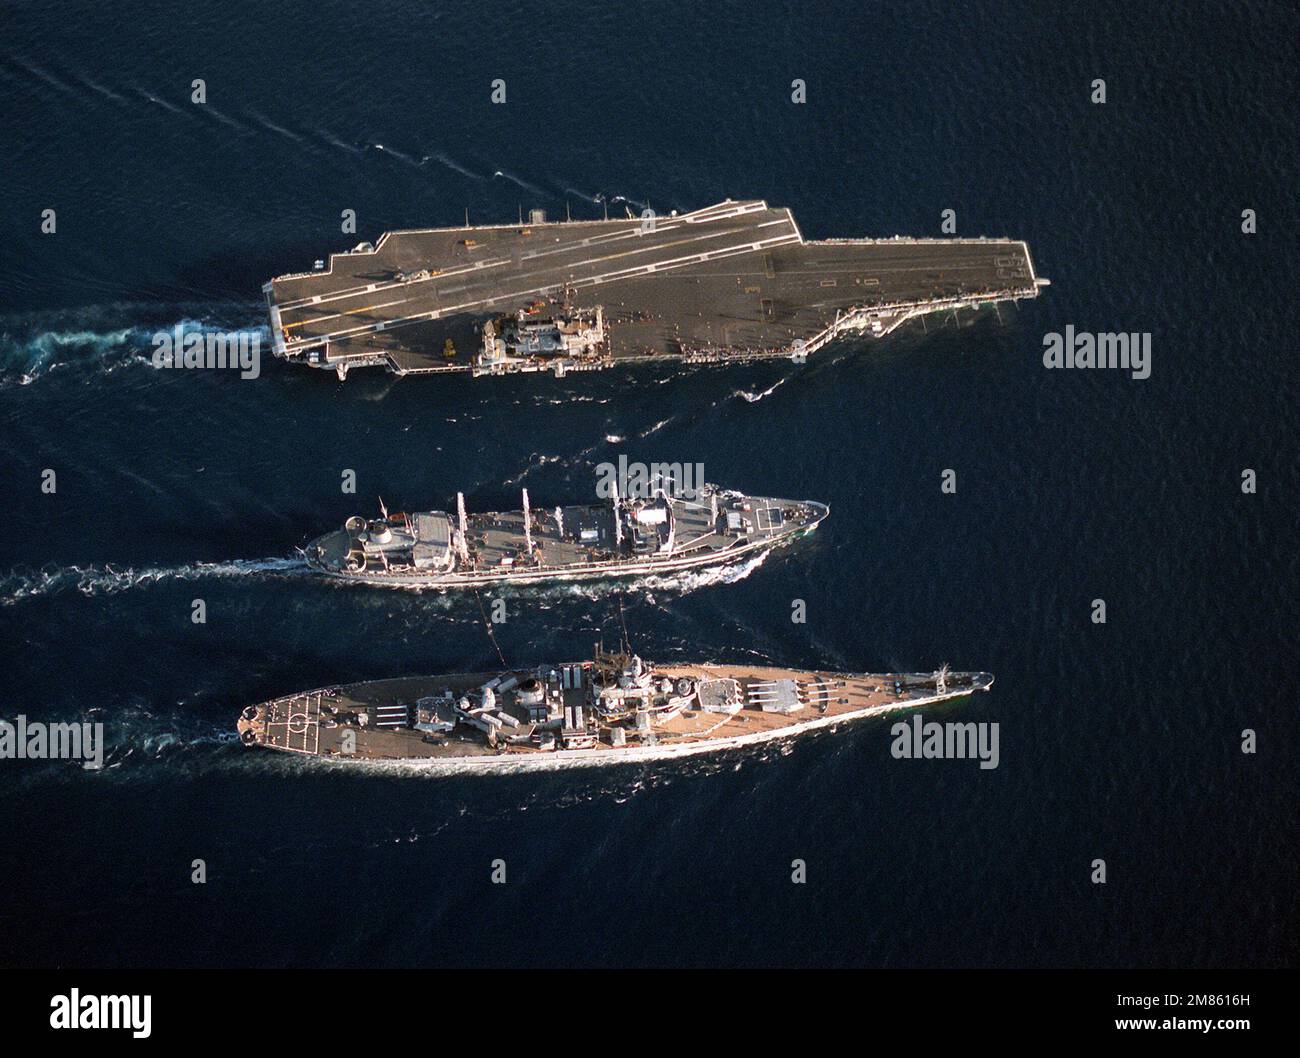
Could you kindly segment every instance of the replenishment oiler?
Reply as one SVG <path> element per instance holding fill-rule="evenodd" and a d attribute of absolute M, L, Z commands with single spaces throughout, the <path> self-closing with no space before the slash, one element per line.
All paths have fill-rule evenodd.
<path fill-rule="evenodd" d="M 593 661 L 473 674 L 379 680 L 322 688 L 247 707 L 237 722 L 243 744 L 342 761 L 419 762 L 447 770 L 502 770 L 607 764 L 689 756 L 760 743 L 903 709 L 914 709 L 988 689 L 994 680 L 989 673 L 939 671 L 928 674 L 859 674 L 706 663 L 653 666 L 627 650 L 610 654 L 597 647 Z"/>
<path fill-rule="evenodd" d="M 376 585 L 448 589 L 491 585 L 603 579 L 725 566 L 811 533 L 829 513 L 828 506 L 814 501 L 753 497 L 707 484 L 670 493 L 660 487 L 648 498 L 620 498 L 615 482 L 609 502 L 534 510 L 524 489 L 521 510 L 467 514 L 463 494 L 457 494 L 457 515 L 439 511 L 389 513 L 381 507 L 380 518 L 349 517 L 343 528 L 320 537 L 303 548 L 309 567 L 335 577 Z"/>
<path fill-rule="evenodd" d="M 805 240 L 790 211 L 759 201 L 728 201 L 680 215 L 547 223 L 543 211 L 533 211 L 528 223 L 396 231 L 316 262 L 314 271 L 280 276 L 264 285 L 274 351 L 278 357 L 345 376 L 351 368 L 378 366 L 400 375 L 463 372 L 473 375 L 601 370 L 617 364 L 676 360 L 699 363 L 785 358 L 800 360 L 842 336 L 881 336 L 919 316 L 1034 298 L 1049 281 L 1036 277 L 1027 245 L 1022 241 L 982 238 Z"/>

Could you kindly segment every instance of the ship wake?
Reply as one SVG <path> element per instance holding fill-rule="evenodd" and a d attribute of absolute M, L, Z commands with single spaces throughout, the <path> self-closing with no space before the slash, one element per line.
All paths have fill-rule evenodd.
<path fill-rule="evenodd" d="M 660 591 L 682 595 L 689 594 L 706 587 L 736 583 L 745 579 L 763 564 L 775 548 L 769 548 L 749 556 L 742 562 L 663 574 L 649 574 L 631 577 L 603 577 L 599 579 L 531 585 L 493 584 L 492 592 L 505 598 L 525 598 L 541 604 L 577 599 L 598 601 L 613 593 L 624 592 L 634 588 L 649 592 Z M 448 607 L 462 594 L 442 585 L 415 585 L 393 584 L 380 586 L 395 591 L 414 593 L 436 593 Z M 344 586 L 346 581 L 333 581 L 335 585 Z"/>
<path fill-rule="evenodd" d="M 732 396 L 741 398 L 748 403 L 758 403 L 771 394 L 780 387 L 791 377 L 787 375 L 779 379 L 769 387 L 757 393 L 746 390 L 737 390 L 733 392 Z"/>
<path fill-rule="evenodd" d="M 625 803 L 641 793 L 694 777 L 741 771 L 747 765 L 762 765 L 791 754 L 797 740 L 808 735 L 780 736 L 752 745 L 706 748 L 687 756 L 669 745 L 625 761 L 608 755 L 587 759 L 538 754 L 515 760 L 501 759 L 466 769 L 464 759 L 366 760 L 311 757 L 300 759 L 301 767 L 321 766 L 395 777 L 434 779 L 453 777 L 464 779 L 560 772 L 582 772 L 591 777 L 589 783 L 543 792 L 510 810 L 514 812 L 535 809 L 571 807 L 600 800 Z"/>
<path fill-rule="evenodd" d="M 30 385 L 57 371 L 77 371 L 98 377 L 134 364 L 152 368 L 156 334 L 173 335 L 178 327 L 184 335 L 227 333 L 233 331 L 259 332 L 265 346 L 270 340 L 261 317 L 254 319 L 243 305 L 227 320 L 214 316 L 212 306 L 189 306 L 195 314 L 175 319 L 177 306 L 121 304 L 95 306 L 64 312 L 0 316 L 0 389 Z"/>
<path fill-rule="evenodd" d="M 0 577 L 0 605 L 12 605 L 24 600 L 75 591 L 87 596 L 109 595 L 162 582 L 241 577 L 286 577 L 309 573 L 309 567 L 301 557 L 286 557 L 190 564 L 170 567 L 116 568 L 109 564 L 101 565 L 54 567 L 49 566 L 36 570 L 14 570 Z"/>
<path fill-rule="evenodd" d="M 685 595 L 705 587 L 738 583 L 762 566 L 775 548 L 768 548 L 754 554 L 741 563 L 695 570 L 689 570 L 674 574 L 652 575 L 639 579 L 638 586 L 651 590 L 665 590 Z"/>

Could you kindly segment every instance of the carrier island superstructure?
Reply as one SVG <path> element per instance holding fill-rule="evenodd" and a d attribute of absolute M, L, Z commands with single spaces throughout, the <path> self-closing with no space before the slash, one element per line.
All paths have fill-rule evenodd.
<path fill-rule="evenodd" d="M 609 654 L 597 647 L 593 661 L 508 668 L 495 672 L 379 680 L 324 687 L 245 707 L 236 726 L 243 744 L 342 761 L 421 762 L 455 771 L 596 765 L 688 756 L 795 736 L 804 732 L 905 709 L 915 709 L 989 689 L 994 679 L 989 673 L 939 671 L 908 674 L 857 674 L 742 664 L 676 663 L 656 667 L 626 649 Z"/>
<path fill-rule="evenodd" d="M 264 285 L 274 351 L 279 357 L 346 375 L 351 368 L 377 365 L 397 374 L 466 372 L 476 376 L 521 372 L 599 370 L 622 363 L 675 360 L 699 363 L 806 357 L 844 334 L 882 336 L 910 319 L 932 313 L 1033 298 L 1048 281 L 1036 277 L 1026 243 L 1007 239 L 916 238 L 805 240 L 788 208 L 770 208 L 765 201 L 728 201 L 681 215 L 548 223 L 538 210 L 524 224 L 395 231 L 323 260 L 310 272 L 280 276 Z"/>
<path fill-rule="evenodd" d="M 657 488 L 645 496 L 621 497 L 615 482 L 608 501 L 535 510 L 523 489 L 521 510 L 468 513 L 462 493 L 457 495 L 456 511 L 380 512 L 379 518 L 350 517 L 342 528 L 312 540 L 303 550 L 309 567 L 331 576 L 377 585 L 450 589 L 491 585 L 603 579 L 725 566 L 812 533 L 829 512 L 827 505 L 814 501 L 749 496 L 705 483 L 687 488 Z"/>

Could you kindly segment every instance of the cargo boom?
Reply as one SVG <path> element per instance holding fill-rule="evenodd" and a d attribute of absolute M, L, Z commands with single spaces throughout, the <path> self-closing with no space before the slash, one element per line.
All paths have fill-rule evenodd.
<path fill-rule="evenodd" d="M 1033 297 L 1049 281 L 1036 278 L 1025 242 L 989 239 L 804 240 L 789 210 L 769 208 L 764 201 L 724 202 L 692 213 L 654 218 L 546 223 L 535 210 L 532 223 L 392 232 L 318 264 L 314 272 L 279 277 L 265 284 L 275 355 L 345 375 L 352 366 L 382 366 L 397 374 L 469 372 L 474 375 L 605 369 L 613 364 L 662 360 L 705 362 L 800 357 L 847 333 L 882 335 L 921 314 Z"/>

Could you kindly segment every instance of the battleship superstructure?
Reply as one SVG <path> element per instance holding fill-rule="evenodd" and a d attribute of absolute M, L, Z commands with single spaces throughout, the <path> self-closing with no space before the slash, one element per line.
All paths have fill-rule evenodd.
<path fill-rule="evenodd" d="M 353 367 L 381 366 L 397 374 L 459 372 L 497 375 L 517 372 L 598 370 L 623 362 L 677 360 L 699 363 L 772 358 L 802 359 L 843 334 L 883 335 L 918 315 L 1036 297 L 1048 280 L 1036 278 L 1026 243 L 1004 239 L 838 239 L 806 242 L 789 210 L 754 201 L 727 201 L 682 215 L 549 223 L 535 210 L 528 224 L 394 231 L 318 262 L 316 271 L 280 276 L 264 285 L 275 355 L 345 375 Z"/>
<path fill-rule="evenodd" d="M 343 528 L 317 538 L 303 549 L 309 566 L 329 575 L 372 584 L 448 588 L 620 577 L 721 566 L 812 532 L 829 512 L 825 505 L 814 501 L 752 497 L 706 484 L 671 492 L 659 487 L 647 498 L 620 498 L 615 482 L 612 497 L 603 503 L 534 510 L 524 489 L 521 510 L 467 514 L 462 494 L 458 494 L 456 515 L 440 511 L 389 513 L 383 509 L 379 518 L 350 517 Z"/>
<path fill-rule="evenodd" d="M 593 661 L 532 667 L 485 673 L 379 680 L 322 688 L 247 707 L 237 723 L 243 744 L 339 760 L 424 762 L 461 770 L 593 765 L 692 755 L 761 742 L 902 709 L 913 709 L 988 689 L 994 677 L 982 672 L 949 672 L 946 667 L 929 674 L 854 674 L 747 665 L 677 664 L 655 667 L 629 651 L 607 653 L 598 647 Z"/>

